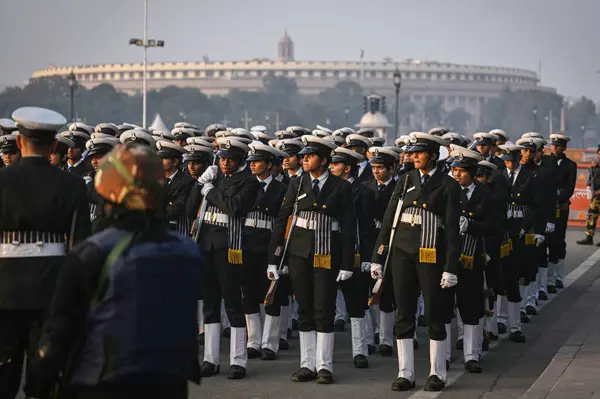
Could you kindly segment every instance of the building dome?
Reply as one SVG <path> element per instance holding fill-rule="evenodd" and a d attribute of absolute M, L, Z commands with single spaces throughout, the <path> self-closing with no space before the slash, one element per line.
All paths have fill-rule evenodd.
<path fill-rule="evenodd" d="M 279 40 L 278 47 L 278 60 L 286 62 L 289 61 L 294 61 L 294 45 L 292 40 L 288 34 L 287 30 L 286 30 L 283 37 Z"/>
<path fill-rule="evenodd" d="M 391 127 L 387 118 L 383 113 L 379 112 L 374 113 L 368 112 L 363 115 L 358 126 L 361 128 L 384 128 Z"/>

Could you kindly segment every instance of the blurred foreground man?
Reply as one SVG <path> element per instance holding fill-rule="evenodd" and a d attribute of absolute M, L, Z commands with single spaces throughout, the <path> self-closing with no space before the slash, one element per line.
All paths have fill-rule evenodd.
<path fill-rule="evenodd" d="M 81 178 L 58 170 L 49 163 L 49 156 L 58 130 L 67 120 L 57 112 L 35 107 L 25 107 L 16 110 L 12 115 L 17 123 L 20 135 L 15 138 L 22 155 L 21 161 L 14 166 L 0 169 L 0 229 L 2 236 L 0 247 L 0 398 L 14 398 L 18 393 L 25 351 L 27 355 L 26 383 L 31 381 L 31 360 L 35 355 L 45 312 L 51 299 L 67 248 L 89 235 L 90 225 L 85 185 Z"/>
<path fill-rule="evenodd" d="M 187 380 L 199 382 L 196 311 L 201 279 L 202 253 L 192 240 L 180 237 L 169 231 L 162 217 L 165 179 L 160 159 L 148 147 L 125 145 L 110 153 L 99 167 L 95 180 L 96 191 L 105 200 L 105 214 L 111 220 L 110 227 L 75 247 L 66 258 L 37 350 L 32 381 L 28 381 L 24 391 L 31 396 L 42 398 L 47 396 L 61 374 L 60 395 L 81 398 L 187 398 Z"/>

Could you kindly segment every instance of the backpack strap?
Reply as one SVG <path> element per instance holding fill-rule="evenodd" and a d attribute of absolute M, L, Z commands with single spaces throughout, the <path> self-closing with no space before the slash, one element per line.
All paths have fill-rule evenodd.
<path fill-rule="evenodd" d="M 111 268 L 129 247 L 135 235 L 134 233 L 128 233 L 121 238 L 110 251 L 103 265 L 98 279 L 96 291 L 90 302 L 90 308 L 94 308 L 100 302 L 105 285 L 109 282 L 108 278 Z"/>

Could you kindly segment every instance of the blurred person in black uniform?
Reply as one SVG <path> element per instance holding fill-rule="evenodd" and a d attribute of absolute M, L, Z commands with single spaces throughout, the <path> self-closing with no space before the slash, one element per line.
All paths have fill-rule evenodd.
<path fill-rule="evenodd" d="M 163 165 L 166 182 L 166 215 L 170 229 L 183 236 L 188 236 L 191 224 L 190 220 L 186 214 L 186 204 L 192 188 L 194 184 L 194 179 L 189 175 L 181 170 L 182 166 L 182 157 L 187 151 L 185 148 L 171 142 L 164 140 L 160 140 L 155 144 L 158 151 L 158 155 L 161 159 Z"/>
<path fill-rule="evenodd" d="M 334 175 L 343 178 L 351 184 L 356 222 L 356 238 L 353 274 L 349 279 L 339 283 L 351 324 L 352 348 L 353 361 L 356 368 L 368 368 L 368 353 L 367 330 L 365 312 L 368 307 L 368 298 L 370 290 L 370 260 L 376 236 L 373 205 L 375 201 L 374 194 L 370 189 L 357 181 L 358 165 L 365 158 L 356 152 L 341 147 L 334 150 L 330 166 L 330 172 Z M 380 149 L 372 147 L 371 152 L 378 155 Z"/>
<path fill-rule="evenodd" d="M 104 199 L 98 195 L 94 186 L 94 179 L 101 159 L 103 158 L 117 145 L 118 141 L 112 137 L 110 138 L 91 138 L 86 144 L 86 148 L 88 152 L 87 156 L 93 169 L 92 171 L 83 176 L 87 189 L 90 214 L 90 219 L 92 223 L 92 232 L 97 232 L 102 228 L 98 227 L 103 223 L 104 211 Z M 67 138 L 61 137 L 62 140 L 68 140 Z"/>
<path fill-rule="evenodd" d="M 392 175 L 395 162 L 400 158 L 393 151 L 387 150 L 377 150 L 377 155 L 374 155 L 369 162 L 371 166 L 374 177 L 369 181 L 363 184 L 373 192 L 375 197 L 373 203 L 375 231 L 376 237 L 379 233 L 382 225 L 384 215 L 387 207 L 395 188 L 396 182 Z M 394 339 L 393 332 L 395 320 L 395 309 L 393 283 L 391 273 L 391 267 L 386 270 L 385 280 L 380 298 L 378 304 L 373 304 L 370 309 L 370 314 L 374 319 L 378 328 L 374 333 L 378 337 L 379 353 L 383 356 L 393 356 Z M 370 279 L 373 281 L 370 285 L 371 290 L 373 288 L 374 280 Z"/>
<path fill-rule="evenodd" d="M 67 155 L 66 171 L 70 172 L 82 177 L 93 170 L 93 169 L 87 160 L 82 157 L 83 153 L 85 150 L 85 144 L 90 138 L 90 134 L 84 132 L 75 128 L 76 124 L 70 124 L 70 130 L 61 132 L 61 135 L 73 141 L 75 145 L 69 148 Z"/>
<path fill-rule="evenodd" d="M 299 177 L 303 174 L 302 165 L 302 157 L 298 154 L 304 147 L 304 145 L 300 139 L 282 139 L 277 143 L 275 148 L 288 154 L 289 156 L 283 159 L 284 176 L 282 183 L 289 185 L 290 179 L 294 179 Z"/>
<path fill-rule="evenodd" d="M 392 390 L 405 391 L 415 387 L 414 346 L 415 316 L 420 287 L 424 297 L 425 314 L 428 324 L 430 343 L 430 375 L 424 387 L 425 391 L 442 391 L 446 381 L 446 364 L 445 295 L 442 290 L 456 285 L 461 245 L 459 233 L 460 187 L 451 177 L 440 172 L 436 167 L 441 147 L 447 143 L 435 135 L 414 131 L 410 136 L 410 145 L 406 151 L 412 153 L 415 170 L 404 175 L 398 182 L 386 211 L 373 256 L 371 271 L 373 279 L 383 278 L 383 264 L 386 258 L 386 251 L 392 251 L 389 264 L 392 274 L 395 300 L 398 310 L 396 321 L 396 332 L 399 370 L 398 377 L 392 385 Z M 397 229 L 390 249 L 388 246 L 394 223 Z M 401 199 L 402 207 L 397 209 Z"/>
<path fill-rule="evenodd" d="M 493 135 L 495 138 L 495 143 L 493 149 L 493 151 L 498 158 L 499 158 L 502 153 L 502 150 L 498 146 L 503 145 L 508 142 L 509 137 L 508 136 L 505 131 L 504 131 L 500 129 L 494 129 L 488 132 Z"/>
<path fill-rule="evenodd" d="M 220 373 L 220 362 L 219 349 L 220 345 L 221 299 L 223 298 L 228 318 L 231 324 L 229 380 L 245 378 L 247 367 L 246 334 L 246 323 L 241 293 L 245 286 L 243 267 L 243 226 L 247 215 L 251 210 L 260 188 L 259 181 L 249 173 L 245 160 L 249 147 L 233 137 L 221 137 L 217 139 L 219 166 L 210 166 L 198 180 L 202 190 L 193 190 L 186 207 L 186 214 L 195 220 L 204 198 L 208 204 L 200 230 L 198 243 L 205 252 L 205 272 L 202 291 L 205 327 L 205 346 L 204 361 L 201 367 L 202 377 L 208 377 Z"/>
<path fill-rule="evenodd" d="M 345 147 L 360 154 L 365 158 L 358 166 L 359 168 L 357 180 L 361 183 L 367 182 L 373 178 L 371 166 L 366 158 L 366 153 L 371 144 L 370 140 L 365 136 L 357 133 L 355 134 L 351 134 L 346 137 L 346 145 Z"/>
<path fill-rule="evenodd" d="M 205 171 L 212 163 L 214 158 L 214 151 L 208 147 L 195 144 L 189 144 L 184 147 L 187 152 L 187 170 L 192 179 L 197 180 Z"/>
<path fill-rule="evenodd" d="M 66 171 L 67 159 L 67 154 L 69 149 L 75 146 L 74 141 L 68 138 L 61 135 L 60 133 L 55 136 L 56 141 L 54 146 L 51 149 L 49 160 L 51 165 L 61 170 Z"/>
<path fill-rule="evenodd" d="M 111 123 L 103 123 L 96 125 L 94 129 L 94 133 L 100 133 L 112 136 L 113 137 L 117 137 L 119 134 L 119 128 L 115 125 Z"/>
<path fill-rule="evenodd" d="M 552 171 L 552 177 L 555 182 L 558 200 L 556 209 L 555 230 L 551 235 L 548 243 L 549 277 L 548 286 L 552 285 L 559 289 L 564 287 L 566 247 L 566 232 L 570 206 L 570 199 L 574 192 L 577 176 L 577 164 L 566 156 L 567 144 L 571 138 L 561 134 L 551 134 L 550 139 L 552 150 L 552 154 L 548 157 L 556 165 Z"/>
<path fill-rule="evenodd" d="M 17 144 L 17 134 L 8 134 L 6 135 L 0 136 L 0 151 L 2 154 L 2 162 L 4 166 L 13 166 L 17 164 L 21 158 L 21 154 Z"/>
<path fill-rule="evenodd" d="M 0 136 L 9 135 L 10 135 L 17 130 L 15 122 L 11 119 L 7 118 L 0 118 Z M 1 156 L 0 158 L 0 167 L 2 167 L 6 166 Z M 9 155 L 10 158 L 11 158 L 15 157 L 13 155 Z M 0 148 L 0 153 L 3 153 L 1 147 Z M 0 142 L 0 146 L 3 144 L 1 140 Z M 8 142 L 11 139 L 7 139 Z"/>
<path fill-rule="evenodd" d="M 33 368 L 33 379 L 25 386 L 25 393 L 37 397 L 46 397 L 60 378 L 59 396 L 63 397 L 92 398 L 187 398 L 187 380 L 199 382 L 198 349 L 196 338 L 196 301 L 200 288 L 202 257 L 200 249 L 188 238 L 181 238 L 169 232 L 161 214 L 164 204 L 164 172 L 159 158 L 147 147 L 125 145 L 110 153 L 100 165 L 95 180 L 95 189 L 104 200 L 106 216 L 112 221 L 108 229 L 89 238 L 77 246 L 67 255 L 43 330 Z"/>
<path fill-rule="evenodd" d="M 336 282 L 348 280 L 353 274 L 356 234 L 356 220 L 354 214 L 351 185 L 342 178 L 332 175 L 328 170 L 334 144 L 316 136 L 308 135 L 301 137 L 305 147 L 299 154 L 303 156 L 303 169 L 305 173 L 299 178 L 291 180 L 271 237 L 269 267 L 279 264 L 288 231 L 292 230 L 289 237 L 289 245 L 286 255 L 298 308 L 298 326 L 300 334 L 300 369 L 292 375 L 293 382 L 305 382 L 317 379 L 317 383 L 328 384 L 333 382 L 334 321 L 336 296 Z M 287 226 L 293 219 L 293 213 L 296 208 L 297 212 L 296 226 Z"/>
<path fill-rule="evenodd" d="M 476 150 L 483 156 L 485 161 L 490 162 L 497 166 L 500 170 L 501 169 L 505 168 L 504 162 L 495 154 L 496 143 L 497 139 L 495 135 L 489 133 L 482 132 L 473 134 L 474 140 L 476 144 Z"/>
<path fill-rule="evenodd" d="M 119 136 L 119 140 L 120 140 L 122 144 L 126 144 L 130 143 L 136 145 L 144 145 L 155 149 L 155 145 L 156 141 L 153 136 L 144 131 L 137 129 L 132 130 L 128 130 L 124 132 Z"/>
<path fill-rule="evenodd" d="M 256 178 L 261 187 L 255 199 L 251 210 L 246 217 L 243 228 L 244 274 L 243 278 L 247 281 L 248 291 L 244 292 L 243 302 L 248 332 L 248 339 L 247 346 L 248 358 L 255 358 L 259 357 L 263 360 L 274 360 L 279 349 L 281 314 L 281 304 L 287 305 L 287 292 L 279 286 L 272 304 L 264 306 L 265 313 L 264 330 L 262 325 L 260 308 L 262 304 L 269 287 L 269 279 L 277 279 L 281 277 L 280 273 L 289 274 L 288 270 L 268 269 L 268 248 L 274 223 L 286 193 L 287 187 L 271 176 L 272 160 L 277 158 L 289 156 L 274 148 L 263 144 L 251 144 L 249 154 L 246 160 L 249 164 L 252 175 Z"/>
<path fill-rule="evenodd" d="M 181 147 L 185 147 L 187 143 L 187 139 L 195 136 L 195 130 L 191 128 L 181 127 L 183 126 L 179 126 L 170 131 L 173 138 L 173 142 Z"/>
<path fill-rule="evenodd" d="M 30 366 L 37 350 L 37 345 L 42 325 L 66 252 L 70 245 L 86 238 L 91 231 L 85 186 L 83 180 L 54 168 L 48 160 L 58 129 L 66 123 L 66 119 L 56 112 L 36 107 L 24 107 L 16 110 L 12 116 L 18 127 L 17 144 L 21 151 L 22 159 L 17 165 L 0 169 L 0 230 L 3 239 L 0 248 L 0 397 L 10 399 L 17 395 L 23 366 L 24 354 L 27 353 L 26 382 L 30 379 Z"/>

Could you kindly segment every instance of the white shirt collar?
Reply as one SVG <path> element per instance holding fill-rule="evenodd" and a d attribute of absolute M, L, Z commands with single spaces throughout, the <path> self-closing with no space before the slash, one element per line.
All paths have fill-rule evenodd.
<path fill-rule="evenodd" d="M 466 193 L 467 198 L 470 199 L 476 187 L 475 183 L 473 181 L 470 186 L 466 187 L 468 189 L 468 191 Z M 464 189 L 465 187 L 461 187 Z"/>
<path fill-rule="evenodd" d="M 175 170 L 175 172 L 171 175 L 166 178 L 169 180 L 169 181 L 170 183 L 177 174 L 178 172 L 178 170 Z"/>
<path fill-rule="evenodd" d="M 355 179 L 355 178 L 351 176 L 351 178 L 350 176 L 347 180 L 350 184 L 354 183 Z"/>
<path fill-rule="evenodd" d="M 298 168 L 295 174 L 290 172 L 289 169 L 287 172 L 290 178 L 291 177 L 296 176 L 300 178 L 303 172 L 303 168 L 301 167 Z"/>
<path fill-rule="evenodd" d="M 74 164 L 72 165 L 69 164 L 67 160 L 67 165 L 68 169 L 77 167 L 78 166 L 84 161 L 84 160 L 83 156 L 81 159 Z"/>
<path fill-rule="evenodd" d="M 428 174 L 430 178 L 431 178 L 437 170 L 437 167 L 434 167 Z M 421 181 L 423 181 L 423 179 L 424 173 L 419 168 L 419 170 Z"/>
<path fill-rule="evenodd" d="M 518 164 L 520 165 L 514 170 L 514 174 L 515 176 L 518 175 L 522 167 L 522 164 Z M 511 173 L 510 169 L 507 168 L 507 172 L 509 176 Z"/>
<path fill-rule="evenodd" d="M 319 183 L 318 182 L 319 189 L 322 189 L 324 184 L 327 179 L 329 175 L 329 171 L 326 170 L 322 175 L 317 178 L 314 178 L 311 174 L 311 185 L 315 183 L 314 182 L 316 179 Z"/>
<path fill-rule="evenodd" d="M 391 177 L 384 183 L 380 183 L 379 181 L 376 181 L 378 186 L 382 184 L 386 186 L 388 186 L 394 179 L 395 178 Z"/>
<path fill-rule="evenodd" d="M 278 181 L 281 182 L 283 180 L 284 176 L 284 175 L 280 173 L 281 174 L 279 174 L 274 178 Z"/>
<path fill-rule="evenodd" d="M 266 183 L 266 186 L 265 184 L 264 189 L 265 193 L 269 185 L 273 179 L 273 178 L 270 174 L 265 180 L 261 180 L 261 179 L 257 177 L 257 180 L 261 183 Z"/>

